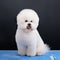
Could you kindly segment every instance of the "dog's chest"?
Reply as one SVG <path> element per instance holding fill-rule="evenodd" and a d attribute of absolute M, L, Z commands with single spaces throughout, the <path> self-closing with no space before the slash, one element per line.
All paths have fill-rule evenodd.
<path fill-rule="evenodd" d="M 19 43 L 23 44 L 24 45 L 30 45 L 36 43 L 37 39 L 35 38 L 37 37 L 35 33 L 36 32 L 26 33 L 20 31 L 19 33 L 17 32 L 18 33 L 17 36 Z"/>
<path fill-rule="evenodd" d="M 36 35 L 33 31 L 32 33 L 20 33 L 20 39 L 23 40 L 28 41 L 32 41 L 36 40 Z"/>

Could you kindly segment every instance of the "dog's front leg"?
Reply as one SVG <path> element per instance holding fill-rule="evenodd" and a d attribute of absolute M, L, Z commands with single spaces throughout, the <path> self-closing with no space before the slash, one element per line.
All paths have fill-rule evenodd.
<path fill-rule="evenodd" d="M 33 46 L 28 46 L 27 51 L 27 56 L 35 56 L 36 54 L 36 46 L 32 45 Z"/>
<path fill-rule="evenodd" d="M 18 54 L 21 55 L 26 55 L 26 50 L 25 46 L 22 45 L 18 47 Z"/>

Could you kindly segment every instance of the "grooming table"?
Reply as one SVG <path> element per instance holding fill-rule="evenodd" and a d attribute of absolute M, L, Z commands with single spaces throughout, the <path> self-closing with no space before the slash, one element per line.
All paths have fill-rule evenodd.
<path fill-rule="evenodd" d="M 31 57 L 27 56 L 22 56 L 18 55 L 18 54 L 17 50 L 0 50 L 0 60 L 51 60 L 50 56 L 54 56 L 54 60 L 60 60 L 60 50 L 52 50 L 45 54 L 41 56 L 35 56 Z"/>

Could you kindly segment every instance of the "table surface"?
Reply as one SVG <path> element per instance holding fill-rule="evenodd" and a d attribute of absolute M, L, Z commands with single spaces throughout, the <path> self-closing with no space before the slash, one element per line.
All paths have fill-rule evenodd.
<path fill-rule="evenodd" d="M 41 56 L 35 56 L 31 57 L 27 56 L 22 56 L 18 55 L 18 54 L 17 50 L 0 50 L 0 60 L 51 60 L 50 56 L 54 56 L 54 60 L 60 60 L 60 50 L 52 50 L 45 54 Z"/>

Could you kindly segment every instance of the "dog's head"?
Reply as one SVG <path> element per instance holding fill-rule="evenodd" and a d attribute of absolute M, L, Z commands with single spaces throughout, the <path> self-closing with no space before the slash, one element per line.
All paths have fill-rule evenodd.
<path fill-rule="evenodd" d="M 37 28 L 38 27 L 39 19 L 38 15 L 37 14 L 34 10 L 30 9 L 23 9 L 17 16 L 17 22 L 18 28 L 22 29 L 24 31 L 31 31 Z"/>

